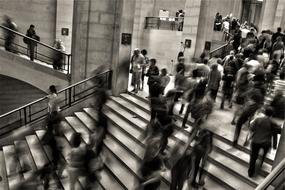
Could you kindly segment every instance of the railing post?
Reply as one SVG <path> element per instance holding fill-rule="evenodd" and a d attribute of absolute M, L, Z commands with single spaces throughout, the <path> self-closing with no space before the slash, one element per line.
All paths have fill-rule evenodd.
<path fill-rule="evenodd" d="M 70 53 L 68 56 L 67 69 L 67 73 L 70 74 Z"/>
<path fill-rule="evenodd" d="M 24 123 L 26 126 L 27 122 L 27 117 L 26 108 L 28 107 L 24 107 Z"/>
<path fill-rule="evenodd" d="M 68 99 L 68 104 L 70 108 L 71 106 L 71 101 L 72 91 L 71 93 L 72 88 L 69 88 L 68 91 L 69 91 L 68 94 L 69 92 Z"/>

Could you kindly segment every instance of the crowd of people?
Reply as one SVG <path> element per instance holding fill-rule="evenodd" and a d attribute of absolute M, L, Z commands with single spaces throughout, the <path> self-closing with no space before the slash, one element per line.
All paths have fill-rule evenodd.
<path fill-rule="evenodd" d="M 18 47 L 19 46 L 15 45 L 15 40 L 17 35 L 15 32 L 18 32 L 18 28 L 16 24 L 12 19 L 12 18 L 4 14 L 3 19 L 3 26 L 11 30 L 7 30 L 7 29 L 3 31 L 5 43 L 4 44 L 5 50 L 14 53 L 19 53 Z M 39 42 L 40 41 L 40 37 L 36 32 L 35 28 L 36 29 L 35 25 L 31 24 L 23 38 L 23 42 L 27 45 L 27 54 L 32 62 L 33 61 L 34 61 L 37 49 L 38 44 L 37 41 Z M 60 39 L 56 39 L 53 48 L 54 48 L 58 51 L 53 51 L 53 68 L 56 70 L 61 70 L 63 69 L 64 57 L 65 48 L 63 43 Z M 33 39 L 35 40 L 30 40 Z"/>
<path fill-rule="evenodd" d="M 231 122 L 235 127 L 234 137 L 232 143 L 234 147 L 240 146 L 238 143 L 241 130 L 244 125 L 248 127 L 248 134 L 244 143 L 239 143 L 245 146 L 251 141 L 251 150 L 248 173 L 248 177 L 254 177 L 256 173 L 255 165 L 260 149 L 263 149 L 263 154 L 259 166 L 260 169 L 268 151 L 272 147 L 271 143 L 273 138 L 273 149 L 277 147 L 277 134 L 281 134 L 281 127 L 275 123 L 272 117 L 283 119 L 285 114 L 284 108 L 285 100 L 284 88 L 285 84 L 284 78 L 285 72 L 284 43 L 285 37 L 280 28 L 272 35 L 265 31 L 261 32 L 260 36 L 256 36 L 256 32 L 252 30 L 248 32 L 244 40 L 242 37 L 239 25 L 236 25 L 232 39 L 232 49 L 229 54 L 222 59 L 218 54 L 208 60 L 207 56 L 203 54 L 200 59 L 199 63 L 187 65 L 184 61 L 183 53 L 178 55 L 178 62 L 176 66 L 175 84 L 175 88 L 164 93 L 166 83 L 159 73 L 159 69 L 155 66 L 156 60 L 150 59 L 150 65 L 146 72 L 148 77 L 149 94 L 149 98 L 151 110 L 151 118 L 144 137 L 150 149 L 142 165 L 141 171 L 143 180 L 140 184 L 145 189 L 158 189 L 159 183 L 159 171 L 163 171 L 164 164 L 172 169 L 172 178 L 171 189 L 181 189 L 186 179 L 191 181 L 190 186 L 198 186 L 195 180 L 197 169 L 201 158 L 205 163 L 205 158 L 211 150 L 212 135 L 211 131 L 203 129 L 202 125 L 214 108 L 219 91 L 221 93 L 219 109 L 225 109 L 225 103 L 228 102 L 229 109 L 234 108 L 234 115 Z M 204 133 L 208 134 L 202 145 L 197 145 L 199 150 L 195 151 L 195 145 L 193 151 L 188 150 L 189 146 L 182 148 L 178 148 L 183 154 L 173 154 L 178 157 L 174 163 L 170 164 L 166 162 L 173 161 L 166 150 L 167 140 L 173 132 L 173 127 L 175 120 L 173 110 L 176 103 L 181 102 L 179 114 L 184 113 L 184 108 L 186 108 L 181 128 L 186 128 L 189 115 L 194 119 L 193 128 L 193 133 L 196 138 L 189 138 L 189 141 L 194 141 L 199 144 L 199 135 Z M 136 62 L 132 59 L 132 73 L 134 67 L 142 66 L 146 61 L 145 56 L 140 55 L 139 49 L 136 49 L 133 54 L 141 60 Z M 138 80 L 135 85 L 133 92 L 137 92 L 140 86 Z M 198 157 L 198 161 L 190 162 Z M 177 168 L 185 168 L 183 172 Z M 139 79 L 133 76 L 133 80 Z M 267 42 L 270 37 L 270 44 Z"/>

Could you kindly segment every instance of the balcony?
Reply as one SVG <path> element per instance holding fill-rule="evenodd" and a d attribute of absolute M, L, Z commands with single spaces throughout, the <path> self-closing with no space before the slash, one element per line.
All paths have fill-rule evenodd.
<path fill-rule="evenodd" d="M 183 26 L 184 18 L 182 17 L 146 17 L 145 22 L 145 29 L 149 29 L 153 28 L 161 30 L 172 30 L 183 31 Z"/>

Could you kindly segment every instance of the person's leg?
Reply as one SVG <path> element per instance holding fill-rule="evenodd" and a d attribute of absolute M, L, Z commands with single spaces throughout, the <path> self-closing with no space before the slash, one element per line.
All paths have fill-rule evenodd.
<path fill-rule="evenodd" d="M 222 97 L 221 102 L 220 109 L 224 109 L 224 105 L 225 99 L 226 97 L 224 91 Z"/>
<path fill-rule="evenodd" d="M 174 166 L 171 171 L 171 179 L 170 190 L 177 190 L 177 188 L 178 178 L 177 178 L 179 171 L 177 171 L 177 170 Z"/>
<path fill-rule="evenodd" d="M 236 126 L 234 135 L 233 146 L 236 146 L 238 142 L 239 137 L 242 126 L 246 121 L 244 117 L 242 116 L 241 115 L 238 119 Z"/>
<path fill-rule="evenodd" d="M 190 104 L 188 104 L 186 111 L 186 112 L 183 119 L 182 126 L 184 129 L 186 127 L 186 123 L 187 123 L 190 111 Z"/>
<path fill-rule="evenodd" d="M 182 102 L 181 107 L 179 113 L 180 114 L 182 114 L 185 106 L 184 102 L 183 104 Z"/>
<path fill-rule="evenodd" d="M 191 184 L 193 185 L 191 186 L 195 186 L 193 187 L 197 186 L 196 179 L 199 169 L 200 161 L 201 159 L 199 155 L 197 155 L 197 157 L 195 159 L 195 163 L 193 175 L 193 180 Z"/>
<path fill-rule="evenodd" d="M 261 169 L 264 161 L 269 150 L 271 146 L 270 144 L 262 144 L 263 154 L 260 162 L 259 169 Z"/>
<path fill-rule="evenodd" d="M 34 59 L 34 53 L 35 49 L 34 45 L 29 45 L 30 50 L 29 48 L 30 54 L 30 60 L 33 61 Z"/>
<path fill-rule="evenodd" d="M 248 175 L 249 177 L 253 177 L 253 176 L 255 172 L 255 167 L 256 161 L 258 157 L 258 154 L 260 149 L 260 145 L 258 144 L 252 143 L 251 147 L 250 160 L 249 164 Z"/>

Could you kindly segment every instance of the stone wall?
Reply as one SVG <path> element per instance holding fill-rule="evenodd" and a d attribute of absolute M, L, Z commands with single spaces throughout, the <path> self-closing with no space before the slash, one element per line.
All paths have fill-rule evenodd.
<path fill-rule="evenodd" d="M 56 0 L 0 0 L 0 17 L 7 15 L 11 17 L 18 26 L 19 32 L 23 33 L 25 34 L 31 23 L 35 25 L 37 34 L 41 37 L 41 41 L 50 45 L 54 45 L 53 44 L 55 37 L 56 4 Z M 2 18 L 1 21 L 2 24 Z"/>
<path fill-rule="evenodd" d="M 56 39 L 58 39 L 62 40 L 66 49 L 66 53 L 71 53 L 71 49 L 72 33 L 72 29 L 73 13 L 73 9 L 74 1 L 72 0 L 59 0 L 57 1 L 56 16 Z M 68 36 L 64 36 L 63 37 L 61 29 L 63 28 L 67 28 L 69 29 L 69 33 Z"/>
<path fill-rule="evenodd" d="M 176 11 L 180 10 L 184 10 L 185 6 L 185 4 L 186 0 L 155 0 L 154 5 L 153 13 L 155 17 L 159 15 L 159 10 L 168 10 L 170 14 L 170 16 L 175 16 Z"/>
<path fill-rule="evenodd" d="M 102 64 L 110 67 L 112 60 L 112 51 L 114 30 L 115 24 L 114 26 L 116 7 L 116 0 L 77 0 L 74 4 L 73 32 L 72 39 L 72 81 L 75 82 L 83 79 L 90 75 L 91 75 L 92 71 Z"/>

